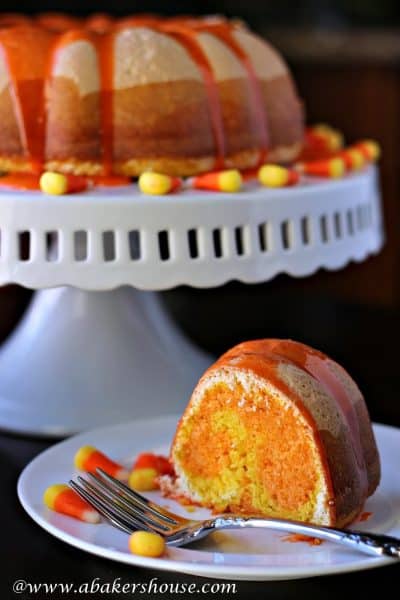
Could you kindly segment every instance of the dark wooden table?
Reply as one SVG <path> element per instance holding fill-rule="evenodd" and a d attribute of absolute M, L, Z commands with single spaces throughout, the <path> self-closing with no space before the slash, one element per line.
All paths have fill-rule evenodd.
<path fill-rule="evenodd" d="M 346 366 L 359 382 L 365 393 L 373 420 L 400 426 L 400 403 L 397 398 L 400 382 L 399 355 L 397 348 L 399 314 L 394 311 L 339 304 L 331 298 L 303 296 L 301 286 L 294 288 L 288 298 L 287 282 L 284 281 L 273 289 L 263 286 L 242 286 L 236 283 L 225 286 L 216 293 L 183 289 L 165 294 L 165 299 L 175 316 L 191 336 L 209 350 L 219 351 L 245 337 L 278 336 L 301 339 L 329 352 Z M 0 438 L 0 456 L 1 490 L 0 496 L 1 536 L 0 598 L 66 598 L 77 594 L 46 593 L 42 592 L 14 594 L 12 588 L 14 581 L 23 579 L 30 583 L 56 582 L 82 584 L 98 578 L 99 583 L 110 585 L 120 577 L 120 583 L 148 582 L 155 577 L 157 583 L 195 583 L 199 585 L 208 580 L 184 575 L 151 571 L 123 565 L 95 557 L 73 548 L 55 539 L 30 520 L 18 503 L 16 495 L 16 483 L 20 472 L 31 459 L 53 442 L 2 434 Z M 390 597 L 399 585 L 400 563 L 392 566 L 350 574 L 283 582 L 237 582 L 236 594 L 224 594 L 238 598 L 319 599 L 368 598 L 377 593 Z M 168 592 L 148 595 L 162 598 L 189 597 L 189 594 L 173 594 Z M 123 597 L 127 594 L 88 594 L 91 598 Z M 217 597 L 222 594 L 203 594 Z M 136 591 L 138 596 L 148 597 Z"/>

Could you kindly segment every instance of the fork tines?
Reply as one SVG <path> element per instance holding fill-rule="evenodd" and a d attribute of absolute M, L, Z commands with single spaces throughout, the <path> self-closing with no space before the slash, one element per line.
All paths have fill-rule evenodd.
<path fill-rule="evenodd" d="M 170 514 L 161 507 L 152 503 L 146 498 L 109 475 L 98 467 L 95 474 L 87 473 L 86 478 L 78 476 L 76 481 L 70 480 L 68 485 L 95 508 L 103 516 L 115 526 L 127 533 L 131 533 L 137 529 L 156 532 L 162 535 L 168 533 L 180 524 Z"/>

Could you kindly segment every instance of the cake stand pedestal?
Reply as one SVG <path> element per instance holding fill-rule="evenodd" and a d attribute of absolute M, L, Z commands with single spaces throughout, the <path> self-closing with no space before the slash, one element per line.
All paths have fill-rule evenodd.
<path fill-rule="evenodd" d="M 180 332 L 164 310 L 155 291 L 186 284 L 198 287 L 213 287 L 234 279 L 248 283 L 265 281 L 282 272 L 304 277 L 320 268 L 339 269 L 352 260 L 360 261 L 381 248 L 383 239 L 377 171 L 372 167 L 338 181 L 307 181 L 294 188 L 271 190 L 248 184 L 243 192 L 238 195 L 188 191 L 169 197 L 145 197 L 133 186 L 88 192 L 71 196 L 48 197 L 38 192 L 0 192 L 0 284 L 15 283 L 38 290 L 25 316 L 0 351 L 0 428 L 16 432 L 59 436 L 90 428 L 136 418 L 179 412 L 183 409 L 198 378 L 212 359 L 193 346 Z"/>

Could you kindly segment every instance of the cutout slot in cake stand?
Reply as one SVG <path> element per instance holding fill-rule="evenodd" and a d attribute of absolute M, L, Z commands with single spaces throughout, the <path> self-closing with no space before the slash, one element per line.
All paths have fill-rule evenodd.
<path fill-rule="evenodd" d="M 203 287 L 217 286 L 233 279 L 248 283 L 266 281 L 283 272 L 299 277 L 309 275 L 319 268 L 339 269 L 352 260 L 361 261 L 381 248 L 383 239 L 377 170 L 371 167 L 361 173 L 336 181 L 310 181 L 293 188 L 269 190 L 250 183 L 237 195 L 189 191 L 165 197 L 144 197 L 135 187 L 98 189 L 82 194 L 60 197 L 48 197 L 38 192 L 0 192 L 0 284 L 15 283 L 37 290 L 30 307 L 17 328 L 0 350 L 0 428 L 12 431 L 59 436 L 90 428 L 136 418 L 181 412 L 197 379 L 212 359 L 189 342 L 166 313 L 155 291 L 171 288 L 181 284 Z"/>

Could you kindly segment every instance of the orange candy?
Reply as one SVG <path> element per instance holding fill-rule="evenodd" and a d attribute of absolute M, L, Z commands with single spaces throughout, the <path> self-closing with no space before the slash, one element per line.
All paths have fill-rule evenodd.
<path fill-rule="evenodd" d="M 46 489 L 43 496 L 43 502 L 48 508 L 56 512 L 67 515 L 85 522 L 92 523 L 98 523 L 100 520 L 100 514 L 94 509 L 73 490 L 64 484 L 55 484 Z"/>
<path fill-rule="evenodd" d="M 84 446 L 79 449 L 75 455 L 74 462 L 76 468 L 88 472 L 95 472 L 97 468 L 100 468 L 110 475 L 120 480 L 126 480 L 129 474 L 128 471 L 119 464 L 113 461 L 94 447 L 90 446 Z"/>
<path fill-rule="evenodd" d="M 46 171 L 41 175 L 39 183 L 42 192 L 51 195 L 61 195 L 80 192 L 86 190 L 90 187 L 89 181 L 85 177 Z"/>
<path fill-rule="evenodd" d="M 196 189 L 233 193 L 239 191 L 242 185 L 243 181 L 242 177 L 239 171 L 235 169 L 228 170 L 218 171 L 207 173 L 194 177 L 190 180 L 192 187 Z"/>
<path fill-rule="evenodd" d="M 343 135 L 337 130 L 325 124 L 320 124 L 306 128 L 305 133 L 304 144 L 299 156 L 299 160 L 304 161 L 310 161 L 326 159 L 330 158 L 343 147 Z"/>
<path fill-rule="evenodd" d="M 133 470 L 138 469 L 147 468 L 151 468 L 156 470 L 158 474 L 163 475 L 167 474 L 172 476 L 173 472 L 173 468 L 168 459 L 160 455 L 156 455 L 152 453 L 140 453 L 136 459 L 133 466 Z"/>
<path fill-rule="evenodd" d="M 336 157 L 334 158 L 298 163 L 295 166 L 298 171 L 306 175 L 328 178 L 339 178 L 344 175 L 346 168 L 345 162 L 342 158 Z"/>
<path fill-rule="evenodd" d="M 359 150 L 363 155 L 367 161 L 373 162 L 377 161 L 380 157 L 381 151 L 379 144 L 373 140 L 362 140 L 352 145 L 352 148 Z"/>
<path fill-rule="evenodd" d="M 352 171 L 360 169 L 366 164 L 366 160 L 362 152 L 358 148 L 349 147 L 337 154 L 337 157 L 341 158 L 344 162 L 347 170 Z"/>
<path fill-rule="evenodd" d="M 147 195 L 163 195 L 175 192 L 179 190 L 182 184 L 182 180 L 178 177 L 174 177 L 164 174 L 149 171 L 141 174 L 138 180 L 138 185 L 141 192 Z"/>
<path fill-rule="evenodd" d="M 298 183 L 300 176 L 297 171 L 279 165 L 271 164 L 267 164 L 262 166 L 261 166 L 258 172 L 258 179 L 261 184 L 267 187 L 286 187 L 294 185 Z"/>
<path fill-rule="evenodd" d="M 324 124 L 318 124 L 313 126 L 308 130 L 311 136 L 314 136 L 314 138 L 320 139 L 322 144 L 327 149 L 332 152 L 340 150 L 343 146 L 343 136 L 341 132 L 335 129 L 328 125 Z"/>

